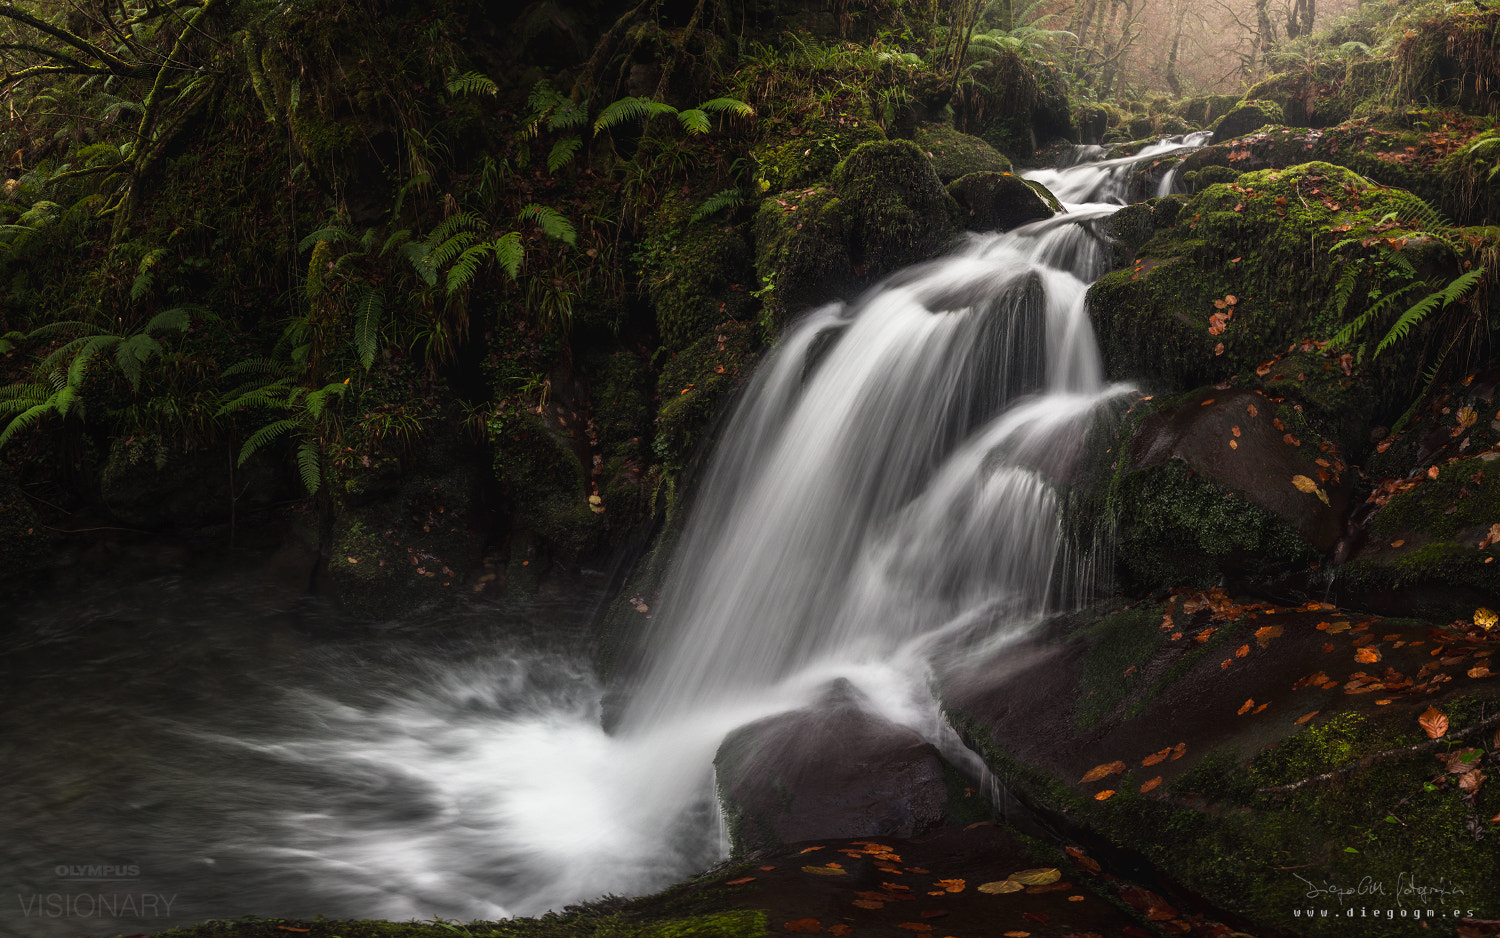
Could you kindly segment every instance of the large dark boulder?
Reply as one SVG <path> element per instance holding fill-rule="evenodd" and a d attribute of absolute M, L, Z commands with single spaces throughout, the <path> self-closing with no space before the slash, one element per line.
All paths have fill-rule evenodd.
<path fill-rule="evenodd" d="M 736 852 L 813 839 L 889 836 L 908 839 L 930 831 L 944 823 L 951 785 L 957 778 L 933 746 L 914 732 L 861 707 L 861 694 L 841 679 L 816 704 L 747 724 L 726 738 L 715 759 L 720 794 Z"/>
<path fill-rule="evenodd" d="M 1052 217 L 1056 212 L 1033 187 L 1040 184 L 1034 184 L 1008 172 L 975 172 L 962 177 L 949 184 L 948 189 L 963 213 L 965 227 L 973 231 L 1006 231 L 1027 223 Z"/>

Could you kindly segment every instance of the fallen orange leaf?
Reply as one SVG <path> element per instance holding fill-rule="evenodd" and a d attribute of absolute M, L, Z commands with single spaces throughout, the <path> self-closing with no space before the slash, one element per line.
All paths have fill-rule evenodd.
<path fill-rule="evenodd" d="M 964 879 L 945 879 L 936 881 L 933 885 L 951 893 L 958 893 L 963 891 L 967 885 Z"/>
<path fill-rule="evenodd" d="M 1096 781 L 1111 775 L 1125 771 L 1126 765 L 1122 760 L 1099 765 L 1088 771 L 1080 780 L 1080 784 Z"/>
<path fill-rule="evenodd" d="M 1243 645 L 1235 651 L 1235 657 L 1240 658 L 1245 658 L 1249 652 L 1249 645 Z"/>
<path fill-rule="evenodd" d="M 1142 766 L 1151 766 L 1166 760 L 1171 755 L 1172 749 L 1169 747 L 1147 756 L 1142 759 Z"/>
<path fill-rule="evenodd" d="M 1381 655 L 1379 651 L 1372 647 L 1362 647 L 1357 650 L 1355 657 L 1357 662 L 1364 663 L 1373 663 L 1381 660 Z"/>
<path fill-rule="evenodd" d="M 745 876 L 732 880 L 726 881 L 724 885 L 735 886 L 742 885 L 756 880 L 756 878 L 752 876 Z"/>
<path fill-rule="evenodd" d="M 1300 725 L 1304 724 L 1312 719 L 1321 712 L 1316 710 L 1305 714 L 1294 721 L 1294 725 Z"/>
<path fill-rule="evenodd" d="M 805 918 L 784 923 L 784 929 L 788 932 L 800 932 L 815 933 L 823 931 L 820 921 L 814 918 Z"/>
<path fill-rule="evenodd" d="M 1095 794 L 1095 799 L 1101 801 L 1107 800 L 1113 796 L 1116 792 L 1113 790 L 1106 789 Z"/>
<path fill-rule="evenodd" d="M 1258 410 L 1253 403 L 1247 406 L 1247 412 L 1250 417 L 1254 417 L 1258 416 Z"/>
<path fill-rule="evenodd" d="M 1162 776 L 1157 776 L 1140 785 L 1140 793 L 1146 793 L 1154 789 L 1160 785 L 1162 781 Z"/>
<path fill-rule="evenodd" d="M 1187 746 L 1185 742 L 1181 742 L 1173 747 L 1171 758 L 1174 761 L 1178 760 L 1184 755 L 1187 749 Z"/>
<path fill-rule="evenodd" d="M 1254 636 L 1262 649 L 1267 648 L 1271 640 L 1281 636 L 1283 633 L 1283 627 L 1279 625 L 1263 626 L 1255 631 Z"/>
<path fill-rule="evenodd" d="M 1429 737 L 1435 739 L 1444 735 L 1449 727 L 1448 717 L 1431 705 L 1419 716 L 1419 723 Z"/>

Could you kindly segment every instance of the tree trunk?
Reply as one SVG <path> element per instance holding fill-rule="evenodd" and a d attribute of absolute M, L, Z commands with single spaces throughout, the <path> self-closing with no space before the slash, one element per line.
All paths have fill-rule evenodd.
<path fill-rule="evenodd" d="M 1168 56 L 1165 72 L 1165 81 L 1172 93 L 1177 96 L 1182 96 L 1182 85 L 1176 73 L 1176 66 L 1184 28 L 1183 20 L 1179 17 L 1176 27 Z"/>
<path fill-rule="evenodd" d="M 1271 20 L 1269 14 L 1269 0 L 1255 0 L 1256 28 L 1257 32 L 1254 49 L 1257 54 L 1252 61 L 1252 70 L 1256 59 L 1263 63 L 1268 57 L 1271 51 L 1273 41 Z"/>

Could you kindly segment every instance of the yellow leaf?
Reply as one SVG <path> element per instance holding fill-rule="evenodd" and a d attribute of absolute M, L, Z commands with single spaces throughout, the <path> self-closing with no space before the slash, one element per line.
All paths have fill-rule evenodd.
<path fill-rule="evenodd" d="M 1475 410 L 1467 406 L 1460 408 L 1456 415 L 1459 425 L 1465 428 L 1473 426 L 1477 419 L 1477 414 Z"/>
<path fill-rule="evenodd" d="M 1009 876 L 1010 881 L 1026 886 L 1048 885 L 1057 882 L 1061 879 L 1061 871 L 1056 868 L 1038 868 L 1020 871 Z"/>
<path fill-rule="evenodd" d="M 984 883 L 977 887 L 977 891 L 987 894 L 1002 894 L 1020 892 L 1025 888 L 1021 883 L 1009 880 Z"/>
<path fill-rule="evenodd" d="M 1486 607 L 1480 607 L 1475 610 L 1473 617 L 1474 624 L 1488 631 L 1494 628 L 1500 618 L 1494 611 Z"/>
<path fill-rule="evenodd" d="M 1292 477 L 1292 483 L 1299 491 L 1310 494 L 1316 492 L 1319 488 L 1316 482 L 1307 476 L 1298 474 Z"/>

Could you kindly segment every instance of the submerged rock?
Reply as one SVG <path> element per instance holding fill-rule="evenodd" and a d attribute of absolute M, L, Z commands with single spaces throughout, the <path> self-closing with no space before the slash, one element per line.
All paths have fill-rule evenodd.
<path fill-rule="evenodd" d="M 735 731 L 723 743 L 715 759 L 720 796 L 736 852 L 813 839 L 885 836 L 911 838 L 935 829 L 948 819 L 947 802 L 958 778 L 932 745 L 911 730 L 865 710 L 857 690 L 842 678 L 815 704 L 752 723 Z"/>

